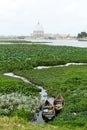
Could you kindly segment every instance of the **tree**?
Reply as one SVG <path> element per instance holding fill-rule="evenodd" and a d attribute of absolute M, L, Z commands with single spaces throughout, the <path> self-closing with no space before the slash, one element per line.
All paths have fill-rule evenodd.
<path fill-rule="evenodd" d="M 79 32 L 77 38 L 83 38 L 87 37 L 87 33 L 85 32 L 81 32 L 80 34 Z"/>

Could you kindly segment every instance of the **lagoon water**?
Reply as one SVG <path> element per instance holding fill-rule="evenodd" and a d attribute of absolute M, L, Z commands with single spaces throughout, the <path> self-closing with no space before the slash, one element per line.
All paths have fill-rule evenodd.
<path fill-rule="evenodd" d="M 78 40 L 30 40 L 34 42 L 45 42 L 45 43 L 37 43 L 38 44 L 54 45 L 54 46 L 73 46 L 73 47 L 82 47 L 82 48 L 87 48 L 87 41 L 78 41 Z M 47 42 L 47 43 L 46 43 Z"/>
<path fill-rule="evenodd" d="M 53 46 L 73 46 L 73 47 L 81 47 L 81 48 L 87 48 L 87 41 L 78 41 L 78 40 L 29 40 L 29 41 L 32 41 L 32 42 L 37 42 L 37 43 L 24 43 L 24 44 L 45 44 L 45 45 L 53 45 Z M 19 43 L 11 43 L 10 41 L 9 43 L 7 42 L 7 43 L 6 42 L 0 42 L 0 44 L 19 44 Z M 41 41 L 42 43 L 40 43 Z M 28 40 L 27 40 L 28 41 Z M 38 42 L 39 42 L 39 43 Z M 22 44 L 23 44 L 23 43 Z"/>

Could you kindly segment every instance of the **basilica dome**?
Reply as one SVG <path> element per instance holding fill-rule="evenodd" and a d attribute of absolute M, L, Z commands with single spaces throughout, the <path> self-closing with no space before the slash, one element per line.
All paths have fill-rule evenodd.
<path fill-rule="evenodd" d="M 35 31 L 39 32 L 40 30 L 41 32 L 44 31 L 43 26 L 39 24 L 41 23 L 38 22 L 34 30 Z"/>

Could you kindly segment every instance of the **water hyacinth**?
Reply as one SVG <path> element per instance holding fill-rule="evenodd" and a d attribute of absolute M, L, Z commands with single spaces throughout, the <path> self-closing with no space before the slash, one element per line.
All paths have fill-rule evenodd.
<path fill-rule="evenodd" d="M 12 93 L 10 94 L 6 94 L 4 95 L 0 94 L 0 114 L 8 115 L 11 114 L 14 109 L 20 109 L 18 110 L 23 109 L 27 112 L 33 112 L 33 114 L 36 110 L 37 109 L 39 108 L 41 104 L 40 99 L 36 97 L 26 96 L 25 96 L 21 94 L 16 93 Z"/>

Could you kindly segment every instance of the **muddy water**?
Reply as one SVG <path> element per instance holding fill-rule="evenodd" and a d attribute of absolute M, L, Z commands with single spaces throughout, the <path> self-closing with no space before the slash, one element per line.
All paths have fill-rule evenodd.
<path fill-rule="evenodd" d="M 27 83 L 35 85 L 35 86 L 41 90 L 40 94 L 41 96 L 41 102 L 45 102 L 46 100 L 51 101 L 49 102 L 53 104 L 53 102 L 54 98 L 50 97 L 48 97 L 48 95 L 45 89 L 42 88 L 44 87 L 38 86 L 32 83 L 28 80 L 25 78 L 21 76 L 16 75 L 13 73 L 4 73 L 4 75 L 16 78 L 20 79 Z M 42 117 L 42 111 L 37 111 L 34 116 L 34 120 L 31 122 L 38 124 L 40 124 L 45 123 L 45 122 Z"/>

